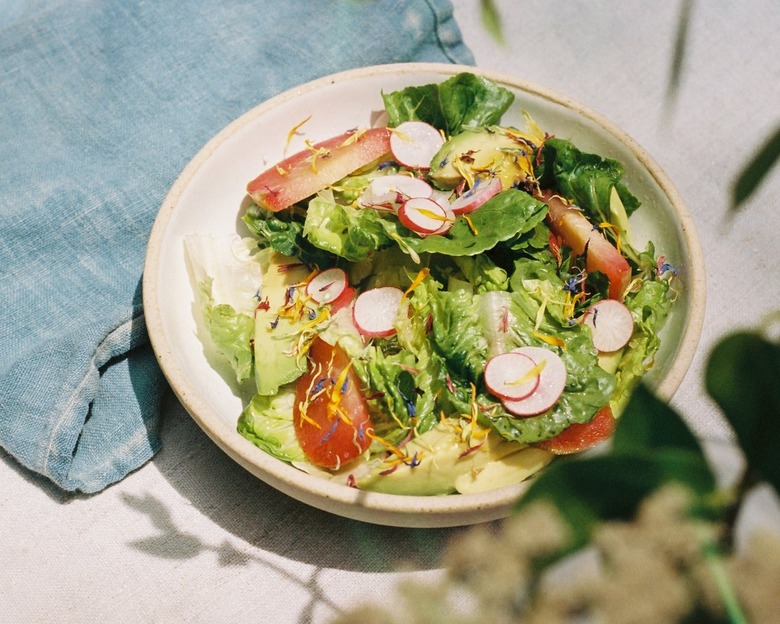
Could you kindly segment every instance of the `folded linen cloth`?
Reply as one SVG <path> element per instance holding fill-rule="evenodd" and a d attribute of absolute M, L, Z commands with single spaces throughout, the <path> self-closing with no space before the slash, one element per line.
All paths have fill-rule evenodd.
<path fill-rule="evenodd" d="M 290 87 L 333 72 L 372 64 L 413 61 L 474 63 L 454 21 L 449 0 L 335 0 L 313 3 L 308 0 L 193 0 L 183 3 L 160 0 L 0 0 L 0 341 L 0 445 L 23 465 L 68 491 L 97 492 L 148 461 L 159 447 L 159 399 L 166 386 L 147 341 L 140 287 L 147 238 L 159 205 L 180 171 L 204 143 L 231 120 L 262 101 Z"/>

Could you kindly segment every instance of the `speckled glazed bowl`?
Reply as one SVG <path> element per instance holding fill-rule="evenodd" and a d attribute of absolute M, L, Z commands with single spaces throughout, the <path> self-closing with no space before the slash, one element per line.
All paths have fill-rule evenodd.
<path fill-rule="evenodd" d="M 311 476 L 266 454 L 237 433 L 236 423 L 242 408 L 242 397 L 210 363 L 197 336 L 193 286 L 185 260 L 184 237 L 194 231 L 225 235 L 238 232 L 246 182 L 282 157 L 289 130 L 311 115 L 306 125 L 306 135 L 316 141 L 371 122 L 372 113 L 383 109 L 381 92 L 441 81 L 461 71 L 479 72 L 513 91 L 517 98 L 502 123 L 522 125 L 520 110 L 527 110 L 543 129 L 574 142 L 581 148 L 620 160 L 626 168 L 626 183 L 644 205 L 631 219 L 635 245 L 640 249 L 649 238 L 679 271 L 682 292 L 662 333 L 663 345 L 646 380 L 661 398 L 671 398 L 690 365 L 702 328 L 705 292 L 702 254 L 691 218 L 666 175 L 641 147 L 608 121 L 563 96 L 507 76 L 484 72 L 472 67 L 438 64 L 401 64 L 370 67 L 325 77 L 288 91 L 262 103 L 223 129 L 195 156 L 172 187 L 160 209 L 149 241 L 143 287 L 145 313 L 151 342 L 164 373 L 176 395 L 191 416 L 221 449 L 246 469 L 275 488 L 307 504 L 346 517 L 379 524 L 414 527 L 458 526 L 505 517 L 526 488 L 526 483 L 477 494 L 430 497 L 391 495 L 362 491 Z"/>

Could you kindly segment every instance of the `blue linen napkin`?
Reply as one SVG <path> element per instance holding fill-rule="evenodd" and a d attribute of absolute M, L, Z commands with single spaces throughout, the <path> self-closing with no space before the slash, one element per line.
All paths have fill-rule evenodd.
<path fill-rule="evenodd" d="M 165 385 L 146 336 L 140 286 L 146 242 L 159 205 L 180 171 L 205 142 L 230 121 L 262 101 L 290 87 L 333 72 L 372 64 L 413 61 L 473 63 L 473 56 L 463 43 L 448 0 L 239 0 L 171 2 L 167 0 L 0 0 L 0 355 L 0 445 L 19 462 L 68 491 L 97 492 L 148 461 L 159 448 L 159 404 Z"/>

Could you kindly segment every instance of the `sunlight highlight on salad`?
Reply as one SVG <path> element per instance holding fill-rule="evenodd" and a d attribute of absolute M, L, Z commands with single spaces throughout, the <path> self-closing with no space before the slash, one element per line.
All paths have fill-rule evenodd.
<path fill-rule="evenodd" d="M 229 244 L 199 232 L 186 237 L 186 252 L 195 279 L 206 347 L 230 364 L 232 379 L 250 396 L 236 422 L 239 433 L 266 452 L 309 473 L 356 488 L 403 495 L 439 495 L 480 492 L 524 481 L 558 455 L 580 452 L 608 439 L 631 393 L 653 363 L 662 326 L 674 302 L 676 272 L 649 242 L 642 251 L 633 247 L 629 219 L 641 204 L 623 182 L 623 166 L 611 158 L 584 152 L 523 114 L 524 128 L 502 125 L 502 117 L 515 104 L 513 92 L 483 77 L 462 72 L 442 82 L 382 93 L 386 119 L 381 126 L 354 129 L 314 143 L 262 172 L 246 186 L 252 202 L 241 217 L 248 233 Z"/>

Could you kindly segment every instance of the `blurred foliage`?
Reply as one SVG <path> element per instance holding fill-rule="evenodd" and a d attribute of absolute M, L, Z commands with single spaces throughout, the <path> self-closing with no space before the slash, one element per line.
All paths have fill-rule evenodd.
<path fill-rule="evenodd" d="M 732 214 L 739 210 L 758 188 L 780 159 L 780 124 L 765 142 L 739 172 L 733 181 L 729 203 Z M 682 83 L 685 63 L 690 39 L 689 35 L 695 0 L 681 0 L 680 12 L 674 39 L 667 89 L 667 99 L 672 102 L 676 97 Z M 505 41 L 502 16 L 494 0 L 480 0 L 480 11 L 482 23 L 489 34 L 502 45 Z"/>
<path fill-rule="evenodd" d="M 523 507 L 540 498 L 551 499 L 567 518 L 572 520 L 574 531 L 587 541 L 590 529 L 599 521 L 628 518 L 633 514 L 642 498 L 662 484 L 677 482 L 699 495 L 699 509 L 727 523 L 729 530 L 738 519 L 738 510 L 748 493 L 759 483 L 769 483 L 780 495 L 780 466 L 774 454 L 780 444 L 780 344 L 757 332 L 735 332 L 721 339 L 708 356 L 706 371 L 706 389 L 733 429 L 746 460 L 744 473 L 732 490 L 723 492 L 715 480 L 704 451 L 682 417 L 670 406 L 657 398 L 643 385 L 636 390 L 620 419 L 609 450 L 603 454 L 573 458 L 553 463 L 540 474 L 518 505 Z"/>
<path fill-rule="evenodd" d="M 702 536 L 700 547 L 719 582 L 719 593 L 727 611 L 722 622 L 738 623 L 747 622 L 728 576 L 722 573 L 724 562 L 735 553 L 735 530 L 748 496 L 760 484 L 769 484 L 780 496 L 780 467 L 775 454 L 780 442 L 780 344 L 757 332 L 733 332 L 719 341 L 709 355 L 706 370 L 706 389 L 734 430 L 745 459 L 743 474 L 731 485 L 718 484 L 704 450 L 680 415 L 642 386 L 636 391 L 620 419 L 610 449 L 597 455 L 573 457 L 552 463 L 536 479 L 517 505 L 519 512 L 540 501 L 552 502 L 575 537 L 566 549 L 547 559 L 546 565 L 550 566 L 591 544 L 597 531 L 606 523 L 632 520 L 649 496 L 673 483 L 682 486 L 694 496 L 689 511 L 692 518 L 706 519 L 722 528 L 719 541 Z"/>
<path fill-rule="evenodd" d="M 502 24 L 501 17 L 494 0 L 480 0 L 480 13 L 482 24 L 490 35 L 498 42 L 502 44 L 505 42 Z"/>
<path fill-rule="evenodd" d="M 667 94 L 670 100 L 675 98 L 680 85 L 689 35 L 690 16 L 693 8 L 694 0 L 682 0 L 681 10 L 674 42 L 674 48 L 672 56 L 672 63 L 667 88 Z"/>
<path fill-rule="evenodd" d="M 747 201 L 780 159 L 780 125 L 778 125 L 773 134 L 747 163 L 740 172 L 732 186 L 731 207 L 732 211 L 736 211 Z"/>

